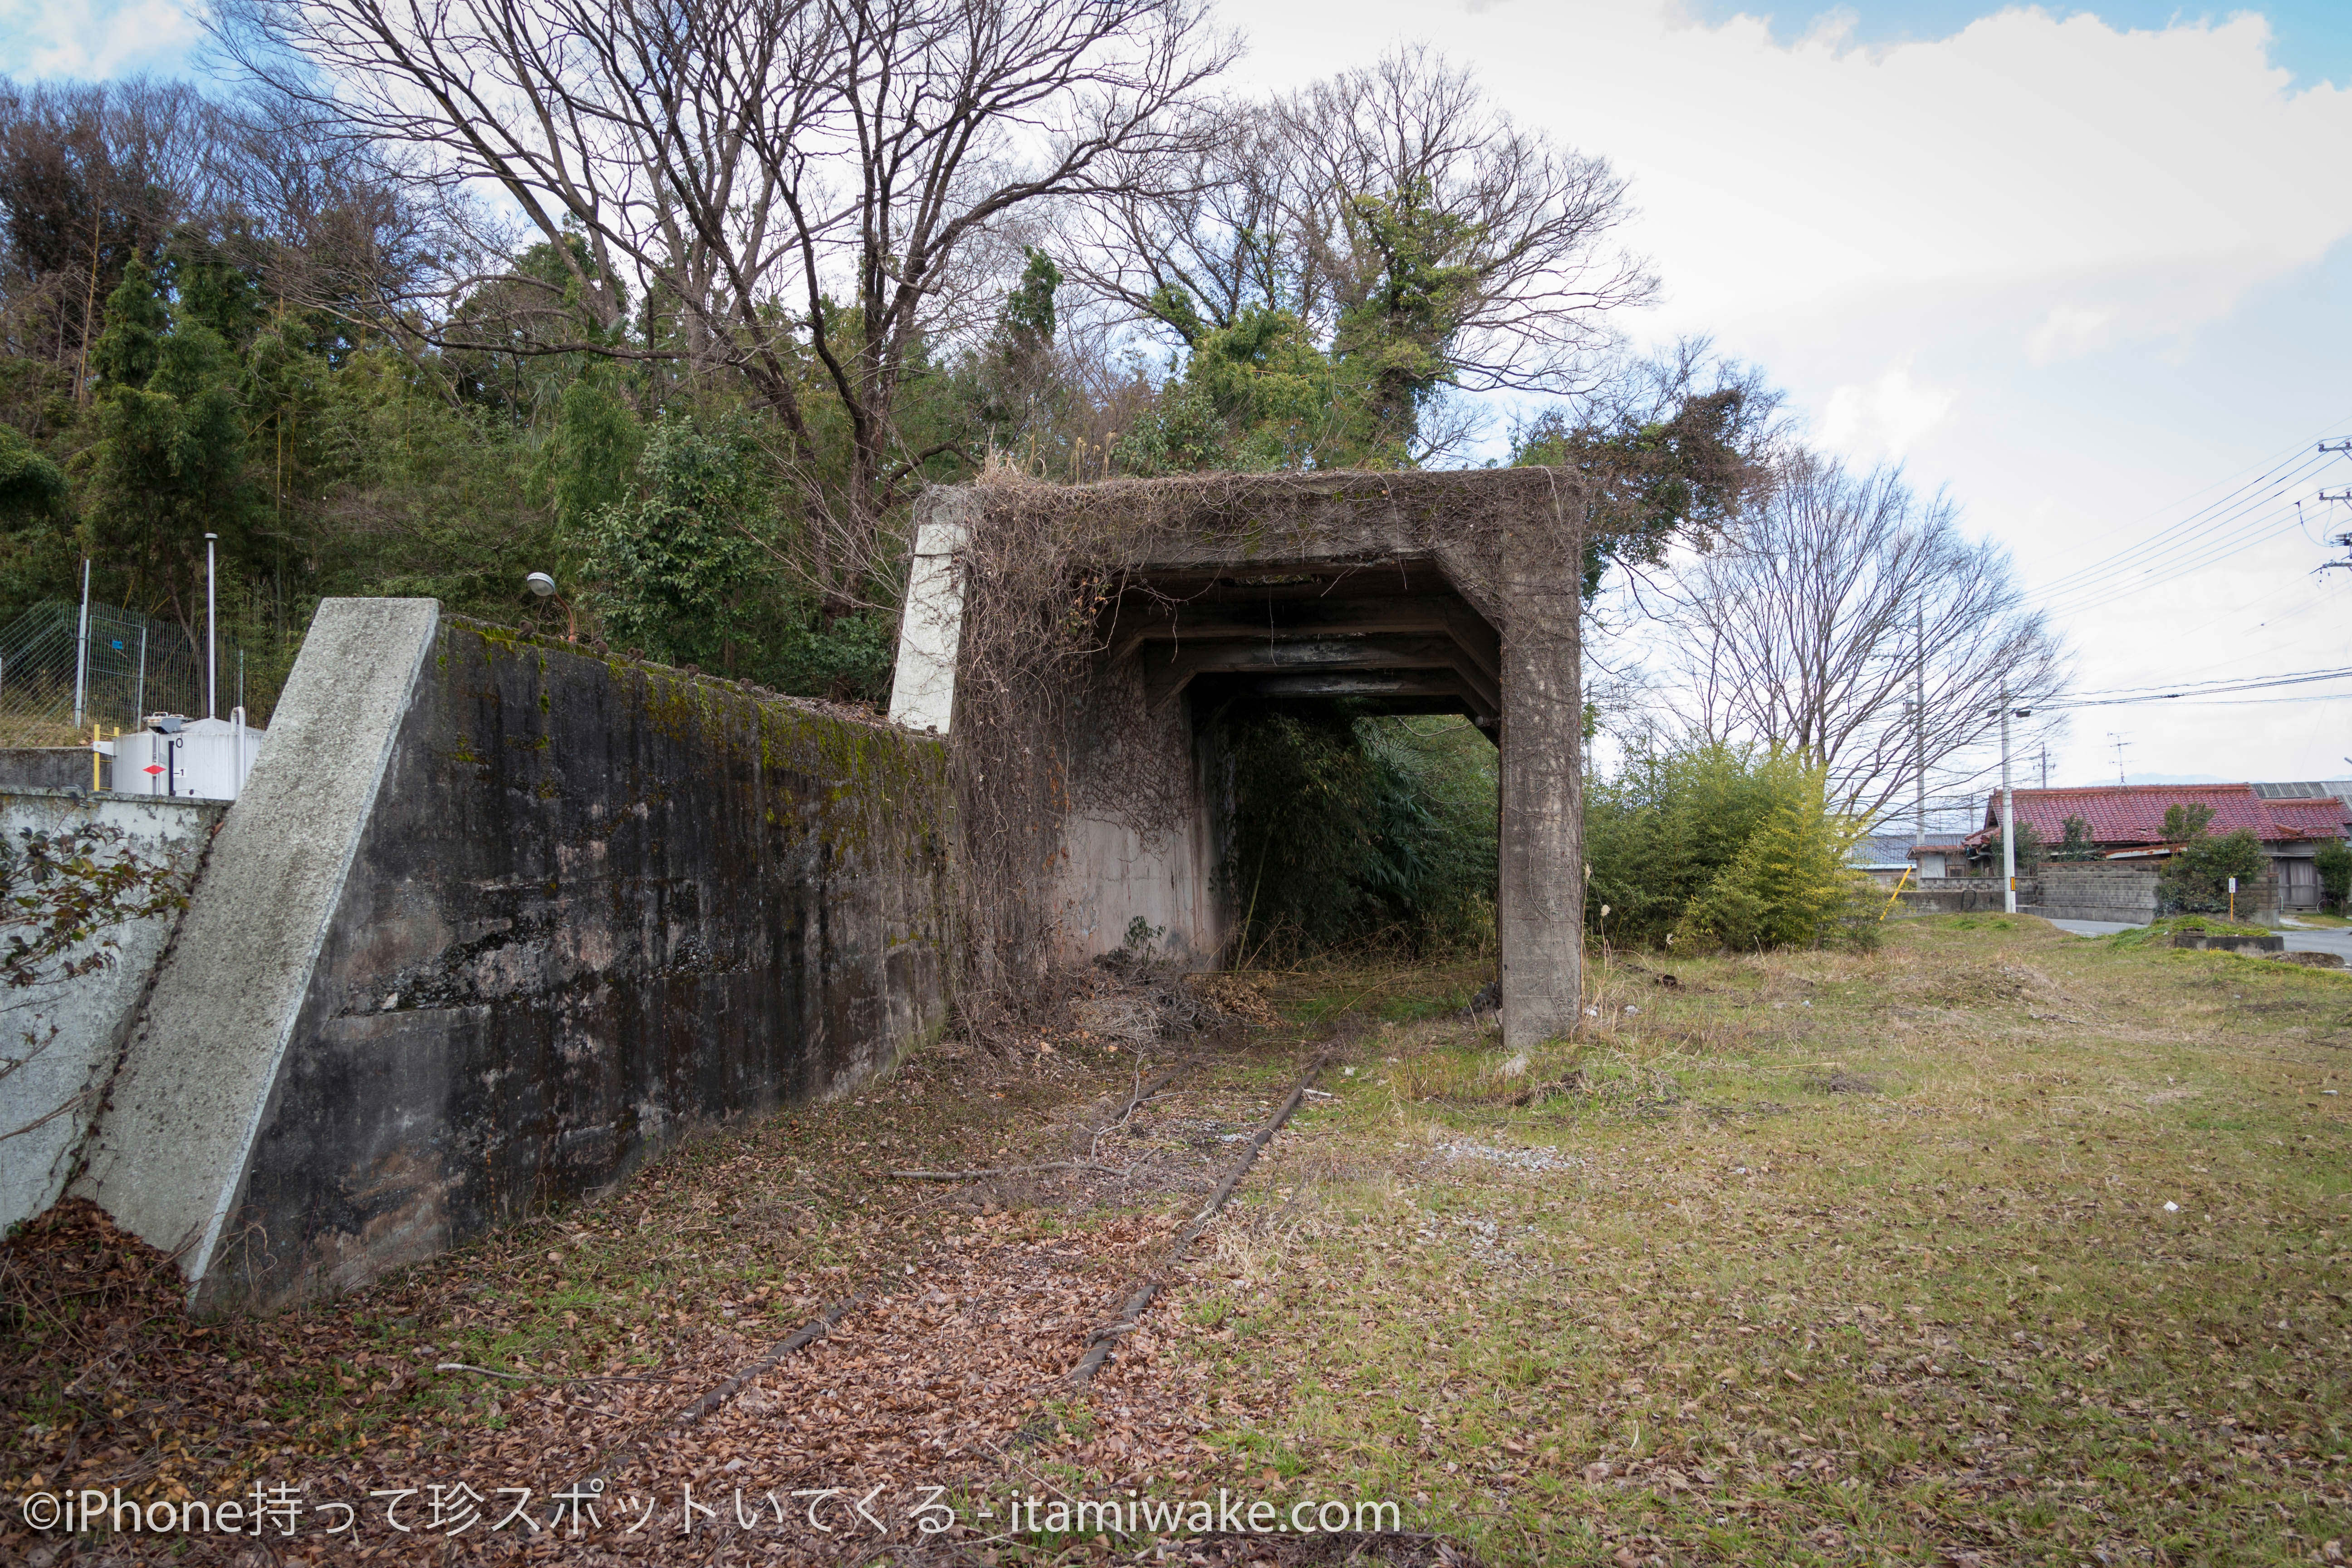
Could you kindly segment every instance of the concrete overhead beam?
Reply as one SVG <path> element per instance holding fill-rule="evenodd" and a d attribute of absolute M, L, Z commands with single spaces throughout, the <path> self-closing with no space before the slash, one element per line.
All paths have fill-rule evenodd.
<path fill-rule="evenodd" d="M 1452 635 L 1454 622 L 1438 605 L 1420 599 L 1383 598 L 1375 600 L 1267 601 L 1254 605 L 1223 601 L 1148 605 L 1123 605 L 1112 618 L 1115 630 L 1108 655 L 1115 661 L 1136 654 L 1150 644 L 1225 641 L 1270 641 L 1338 634 Z"/>
<path fill-rule="evenodd" d="M 1340 699 L 1445 698 L 1460 702 L 1467 711 L 1476 712 L 1480 700 L 1457 674 L 1433 671 L 1421 674 L 1350 673 L 1299 674 L 1244 678 L 1229 691 L 1272 700 Z"/>
<path fill-rule="evenodd" d="M 1474 697 L 1479 712 L 1500 712 L 1500 690 L 1449 637 L 1402 637 L 1368 636 L 1265 642 L 1215 641 L 1183 647 L 1162 661 L 1155 650 L 1144 659 L 1147 699 L 1155 708 L 1171 700 L 1199 675 L 1308 672 L 1442 670 L 1453 672 Z"/>

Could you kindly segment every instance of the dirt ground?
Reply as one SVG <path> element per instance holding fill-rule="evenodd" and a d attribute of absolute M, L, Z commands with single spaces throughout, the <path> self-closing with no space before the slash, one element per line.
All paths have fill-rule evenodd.
<path fill-rule="evenodd" d="M 313 1309 L 260 1321 L 186 1320 L 166 1263 L 74 1205 L 21 1229 L 4 1248 L 5 1562 L 1264 1563 L 2236 1563 L 2342 1561 L 2352 1534 L 2345 1269 L 2352 977 L 2256 961 L 2066 937 L 2039 921 L 1966 917 L 1898 924 L 1883 952 L 1596 963 L 1584 1037 L 1511 1058 L 1458 1011 L 1479 970 L 1358 970 L 1270 977 L 1261 1022 L 1136 1049 L 1072 1034 L 997 1058 L 942 1044 L 852 1097 L 706 1136 L 609 1194 Z M 1328 1057 L 1312 1094 L 1088 1388 L 1066 1378 L 1310 1062 Z M 30 1528 L 60 1492 L 105 1505 L 88 1531 Z M 1006 1172 L 953 1182 L 894 1172 Z"/>

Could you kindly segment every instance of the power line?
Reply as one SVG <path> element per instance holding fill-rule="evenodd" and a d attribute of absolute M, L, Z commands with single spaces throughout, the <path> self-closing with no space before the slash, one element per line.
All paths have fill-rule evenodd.
<path fill-rule="evenodd" d="M 2299 441 L 2254 467 L 2258 470 L 2273 470 L 2315 446 L 2322 451 L 2352 451 L 2352 440 L 2331 442 L 2325 439 L 2326 429 L 2337 428 L 2352 421 L 2352 417 L 2335 420 L 2314 437 Z M 2212 481 L 2175 502 L 2158 507 L 2116 525 L 2083 542 L 2083 547 L 2097 544 L 2177 506 L 2192 501 L 2218 486 L 2231 484 L 2232 479 L 2225 478 Z M 2238 485 L 2231 493 L 2235 494 L 2260 483 L 2263 476 L 2258 472 L 2256 478 Z M 2200 512 L 2210 507 L 2199 508 Z M 2240 470 L 2241 474 L 2253 470 Z"/>
<path fill-rule="evenodd" d="M 2241 677 L 2222 677 L 2099 689 L 2054 698 L 2043 706 L 2058 706 L 2085 699 L 2111 698 L 2147 693 L 2173 694 L 2241 686 L 2245 683 L 2295 682 L 2310 679 L 2327 679 L 2352 672 L 2352 666 L 2317 669 L 2294 670 Z"/>
<path fill-rule="evenodd" d="M 2058 710 L 2096 707 L 2129 705 L 2189 698 L 2213 698 L 2235 693 L 2326 681 L 2352 679 L 2352 667 L 2334 670 L 2305 672 L 2289 676 L 2249 679 L 2229 683 L 2185 684 L 2169 691 L 2148 689 L 2133 695 L 2096 696 L 2053 700 L 2038 705 L 2041 710 Z"/>
<path fill-rule="evenodd" d="M 2260 513 L 2246 509 L 2215 521 L 2208 532 L 2170 542 L 2138 558 L 2135 572 L 2117 568 L 2100 579 L 2078 583 L 2045 595 L 2040 606 L 2051 614 L 2079 614 L 2186 577 L 2300 528 L 2301 519 L 2292 506 Z M 2263 499 L 2275 502 L 2276 495 Z"/>
<path fill-rule="evenodd" d="M 2316 448 L 2302 443 L 2294 456 L 2126 549 L 2063 574 L 2037 589 L 2032 597 L 2053 601 L 2105 583 L 2116 569 L 2146 559 L 2152 549 L 2161 554 L 2210 542 L 2213 531 L 2242 519 L 2251 509 L 2271 500 L 2325 464 L 2333 448 Z"/>
<path fill-rule="evenodd" d="M 2294 487 L 2335 456 L 2352 453 L 2352 439 L 2301 444 L 2288 457 L 2130 548 L 2066 573 L 2026 595 L 2047 615 L 2080 616 L 2171 582 L 2302 526 L 2298 502 L 2294 510 L 2270 510 Z"/>

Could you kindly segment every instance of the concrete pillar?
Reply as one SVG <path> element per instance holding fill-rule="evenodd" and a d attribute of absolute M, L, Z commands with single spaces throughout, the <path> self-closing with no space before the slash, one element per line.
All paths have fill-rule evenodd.
<path fill-rule="evenodd" d="M 955 557 L 967 542 L 975 500 L 967 489 L 933 488 L 917 504 L 917 527 L 888 712 L 892 721 L 912 729 L 949 734 L 952 719 L 965 596 Z"/>
<path fill-rule="evenodd" d="M 1583 883 L 1581 844 L 1581 703 L 1579 641 L 1580 552 L 1571 533 L 1549 517 L 1513 528 L 1504 540 L 1500 573 L 1503 604 L 1498 924 L 1504 1041 L 1508 1049 L 1535 1046 L 1570 1032 L 1580 1020 Z"/>

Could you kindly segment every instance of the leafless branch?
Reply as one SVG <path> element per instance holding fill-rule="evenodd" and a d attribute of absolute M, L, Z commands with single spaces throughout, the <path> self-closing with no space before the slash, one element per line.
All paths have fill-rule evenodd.
<path fill-rule="evenodd" d="M 1801 452 L 1785 459 L 1770 495 L 1745 516 L 1719 549 L 1693 560 L 1672 584 L 1685 718 L 1703 739 L 1751 741 L 1805 750 L 1828 768 L 1831 798 L 1859 816 L 1878 816 L 1906 799 L 1925 770 L 1929 794 L 1943 793 L 1958 760 L 1997 731 L 2002 691 L 2013 707 L 2030 707 L 2061 690 L 2068 676 L 2066 652 L 2040 613 L 2028 607 L 2000 549 L 1965 538 L 1947 499 L 1916 497 L 1895 468 L 1854 475 L 1833 460 Z"/>

